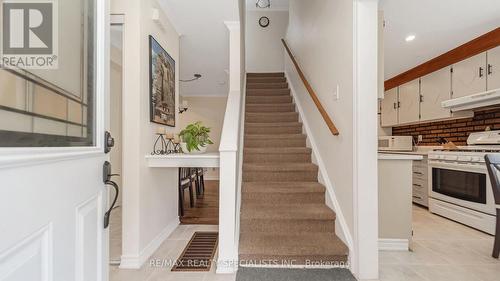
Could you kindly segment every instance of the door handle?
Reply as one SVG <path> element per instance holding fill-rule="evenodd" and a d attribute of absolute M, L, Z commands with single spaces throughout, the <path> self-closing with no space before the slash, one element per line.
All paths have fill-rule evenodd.
<path fill-rule="evenodd" d="M 110 221 L 111 213 L 114 208 L 118 198 L 119 192 L 119 188 L 117 184 L 113 181 L 111 179 L 112 176 L 120 176 L 117 174 L 112 174 L 111 171 L 111 163 L 107 161 L 106 160 L 103 166 L 103 181 L 105 185 L 114 187 L 115 192 L 115 196 L 112 203 L 110 207 L 106 212 L 104 216 L 104 229 L 108 228 Z"/>
<path fill-rule="evenodd" d="M 491 75 L 493 72 L 493 65 L 489 64 L 488 65 L 488 70 L 487 71 L 488 75 Z"/>
<path fill-rule="evenodd" d="M 479 77 L 483 77 L 484 76 L 483 71 L 484 71 L 483 67 L 480 67 L 479 70 Z"/>

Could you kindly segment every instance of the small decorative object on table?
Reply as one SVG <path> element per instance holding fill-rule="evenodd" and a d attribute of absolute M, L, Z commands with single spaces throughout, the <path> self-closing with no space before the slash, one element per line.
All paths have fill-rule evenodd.
<path fill-rule="evenodd" d="M 160 127 L 157 131 L 158 136 L 154 144 L 153 152 L 150 154 L 155 155 L 165 155 L 174 153 L 178 153 L 180 152 L 178 144 L 175 144 L 174 135 L 173 133 L 166 133 L 165 128 Z"/>
<path fill-rule="evenodd" d="M 209 144 L 213 144 L 209 136 L 210 128 L 203 126 L 201 122 L 195 122 L 195 123 L 188 125 L 185 129 L 180 132 L 179 136 L 181 140 L 180 146 L 182 150 L 182 152 L 186 153 L 197 154 L 205 152 Z"/>

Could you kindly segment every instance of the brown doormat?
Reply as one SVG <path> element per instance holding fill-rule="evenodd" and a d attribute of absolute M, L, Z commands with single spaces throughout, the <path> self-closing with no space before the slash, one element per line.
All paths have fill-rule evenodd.
<path fill-rule="evenodd" d="M 218 232 L 195 232 L 193 236 L 172 269 L 172 271 L 209 271 L 217 248 L 218 240 Z"/>

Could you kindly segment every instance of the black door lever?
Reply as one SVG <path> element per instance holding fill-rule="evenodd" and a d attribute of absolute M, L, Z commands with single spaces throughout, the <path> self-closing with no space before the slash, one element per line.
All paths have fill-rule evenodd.
<path fill-rule="evenodd" d="M 111 163 L 107 161 L 106 160 L 103 166 L 103 181 L 105 185 L 111 186 L 114 188 L 115 192 L 115 196 L 113 201 L 108 211 L 105 213 L 104 218 L 104 229 L 106 229 L 109 225 L 111 213 L 114 208 L 115 205 L 118 198 L 119 192 L 119 188 L 117 184 L 113 181 L 111 179 L 112 176 L 120 176 L 117 174 L 112 174 L 111 171 Z"/>

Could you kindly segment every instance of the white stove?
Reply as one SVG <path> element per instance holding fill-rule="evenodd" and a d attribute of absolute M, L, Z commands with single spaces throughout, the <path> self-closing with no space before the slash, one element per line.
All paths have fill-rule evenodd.
<path fill-rule="evenodd" d="M 484 158 L 488 154 L 500 154 L 500 131 L 490 131 L 471 134 L 467 141 L 468 146 L 461 146 L 454 150 L 438 149 L 429 153 L 429 211 L 435 213 L 494 235 L 496 220 L 496 211 L 493 193 Z"/>

